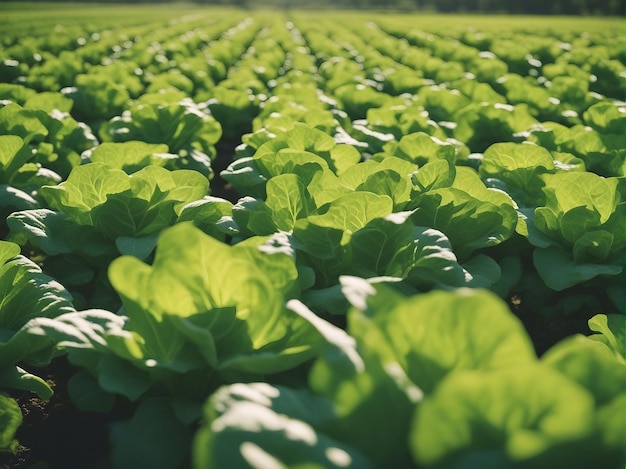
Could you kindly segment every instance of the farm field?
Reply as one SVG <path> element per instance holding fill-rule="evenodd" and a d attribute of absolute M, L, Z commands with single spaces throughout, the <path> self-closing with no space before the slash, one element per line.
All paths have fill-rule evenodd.
<path fill-rule="evenodd" d="M 215 469 L 228 468 L 623 469 L 626 464 L 626 74 L 623 18 L 438 15 L 400 12 L 237 9 L 191 5 L 124 6 L 0 2 L 0 468 Z"/>

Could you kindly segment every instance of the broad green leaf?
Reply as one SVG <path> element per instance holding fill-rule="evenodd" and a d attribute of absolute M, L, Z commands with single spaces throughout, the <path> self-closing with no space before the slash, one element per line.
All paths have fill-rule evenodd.
<path fill-rule="evenodd" d="M 17 366 L 9 366 L 5 367 L 0 367 L 0 388 L 6 388 L 30 391 L 36 393 L 40 399 L 50 399 L 54 393 L 49 383 L 40 377 L 30 373 L 23 369 Z"/>
<path fill-rule="evenodd" d="M 11 214 L 18 211 L 36 209 L 40 207 L 40 203 L 30 195 L 22 190 L 16 188 L 5 184 L 0 184 L 0 213 L 3 219 L 5 219 Z"/>
<path fill-rule="evenodd" d="M 366 226 L 355 232 L 346 247 L 347 253 L 345 272 L 368 277 L 375 275 L 383 275 L 407 279 L 410 284 L 423 288 L 437 285 L 460 286 L 464 284 L 465 278 L 462 267 L 458 263 L 448 239 L 440 232 L 433 229 L 413 226 L 409 218 L 411 212 L 401 212 L 370 221 Z"/>
<path fill-rule="evenodd" d="M 121 169 L 128 173 L 132 173 L 137 171 L 148 165 L 153 165 L 164 166 L 168 159 L 172 159 L 173 155 L 168 154 L 168 147 L 164 144 L 151 144 L 140 141 L 118 142 L 105 142 L 96 147 L 89 155 L 89 161 L 96 163 L 103 163 L 112 168 Z"/>
<path fill-rule="evenodd" d="M 281 293 L 287 297 L 291 295 L 296 296 L 298 292 L 294 291 L 298 281 L 299 274 L 296 266 L 294 262 L 296 256 L 291 237 L 286 233 L 282 232 L 275 234 L 268 238 L 264 237 L 256 237 L 248 239 L 237 244 L 233 253 L 239 258 L 247 260 L 259 267 L 269 278 L 274 290 Z"/>
<path fill-rule="evenodd" d="M 354 146 L 346 144 L 338 144 L 329 151 L 330 167 L 338 176 L 351 170 L 361 159 L 361 154 Z"/>
<path fill-rule="evenodd" d="M 567 172 L 559 173 L 545 177 L 546 186 L 544 190 L 546 197 L 546 207 L 563 214 L 579 207 L 585 207 L 599 214 L 599 223 L 605 223 L 612 214 L 619 199 L 616 191 L 618 182 L 616 178 L 604 178 L 592 173 Z"/>
<path fill-rule="evenodd" d="M 352 192 L 344 195 L 332 202 L 326 207 L 311 215 L 306 220 L 306 224 L 313 224 L 320 227 L 336 228 L 350 234 L 366 225 L 371 220 L 389 215 L 392 210 L 392 200 L 387 196 L 373 194 L 369 192 Z M 296 223 L 296 237 L 300 229 Z"/>
<path fill-rule="evenodd" d="M 337 199 L 343 195 L 351 192 L 352 190 L 341 182 L 341 181 L 332 171 L 323 168 L 315 164 L 305 165 L 298 168 L 294 172 L 300 176 L 303 180 L 308 181 L 307 190 L 314 200 L 316 207 L 320 207 Z M 358 167 L 360 165 L 355 165 L 354 168 Z"/>
<path fill-rule="evenodd" d="M 411 206 L 417 207 L 412 216 L 414 223 L 419 226 L 431 227 L 443 232 L 450 240 L 455 252 L 460 259 L 465 259 L 474 251 L 481 248 L 496 245 L 508 239 L 512 234 L 517 222 L 517 215 L 509 198 L 505 194 L 487 193 L 484 201 L 471 195 L 466 191 L 453 187 L 430 190 L 430 191 L 420 195 L 411 202 Z"/>
<path fill-rule="evenodd" d="M 352 145 L 336 144 L 333 138 L 325 132 L 308 126 L 304 124 L 296 123 L 294 128 L 260 146 L 253 157 L 260 166 L 272 176 L 291 171 L 291 169 L 280 171 L 276 165 L 292 167 L 290 162 L 285 162 L 284 158 L 291 156 L 300 160 L 303 156 L 308 159 L 319 162 L 324 161 L 323 167 L 328 168 L 338 175 L 349 169 L 361 159 L 360 154 Z"/>
<path fill-rule="evenodd" d="M 246 238 L 257 235 L 263 236 L 273 234 L 278 230 L 270 209 L 263 200 L 256 199 L 249 196 L 244 196 L 232 208 L 232 213 L 233 227 L 237 234 L 237 239 Z"/>
<path fill-rule="evenodd" d="M 12 398 L 0 392 L 0 450 L 5 450 L 14 451 L 15 449 L 14 437 L 23 420 L 21 410 L 17 402 Z"/>
<path fill-rule="evenodd" d="M 72 100 L 66 97 L 62 94 L 58 92 L 41 92 L 27 98 L 23 105 L 24 109 L 39 109 L 50 113 L 56 110 L 63 112 L 70 112 L 72 108 L 73 104 Z"/>
<path fill-rule="evenodd" d="M 423 132 L 419 132 L 403 136 L 398 142 L 390 142 L 383 147 L 384 152 L 409 161 L 421 166 L 429 162 L 444 159 L 454 164 L 457 152 L 454 145 L 446 141 L 442 141 Z"/>
<path fill-rule="evenodd" d="M 340 182 L 350 188 L 355 189 L 366 182 L 371 176 L 380 171 L 391 170 L 406 178 L 418 169 L 417 165 L 411 163 L 396 157 L 388 156 L 378 160 L 371 159 L 360 163 L 351 167 L 350 171 L 341 174 L 339 178 Z"/>
<path fill-rule="evenodd" d="M 179 467 L 185 463 L 192 437 L 192 432 L 190 428 L 179 421 L 175 414 L 172 401 L 165 398 L 152 398 L 142 402 L 130 420 L 115 423 L 112 427 L 110 436 L 111 448 L 111 456 L 114 466 L 123 469 L 149 467 L 155 469 L 165 469 Z"/>
<path fill-rule="evenodd" d="M 153 265 L 149 266 L 134 258 L 126 256 L 116 259 L 111 265 L 109 272 L 111 282 L 122 298 L 125 313 L 129 316 L 128 328 L 143 339 L 146 358 L 161 362 L 176 361 L 179 354 L 186 356 L 190 343 L 199 348 L 198 353 L 213 366 L 226 366 L 220 363 L 238 356 L 245 357 L 269 353 L 275 362 L 273 366 L 278 368 L 286 364 L 275 358 L 286 346 L 294 356 L 293 361 L 301 361 L 307 358 L 317 338 L 306 332 L 308 326 L 302 321 L 284 312 L 284 292 L 292 289 L 297 279 L 292 259 L 282 252 L 251 254 L 251 249 L 259 249 L 254 245 L 244 244 L 231 247 L 204 234 L 191 224 L 181 223 L 163 232 L 159 240 Z M 287 336 L 295 331 L 302 335 L 298 350 L 292 350 Z M 293 272 L 287 278 L 280 277 L 289 263 Z M 275 262 L 263 256 L 278 256 Z M 278 282 L 278 291 L 272 282 Z M 232 361 L 229 366 L 236 367 Z"/>
<path fill-rule="evenodd" d="M 366 191 L 381 195 L 387 195 L 394 201 L 394 210 L 399 210 L 403 208 L 410 199 L 411 189 L 411 185 L 408 177 L 402 175 L 392 170 L 382 170 L 374 173 L 362 184 L 355 189 L 361 192 Z"/>
<path fill-rule="evenodd" d="M 222 178 L 230 183 L 241 193 L 245 193 L 255 197 L 263 197 L 265 193 L 265 186 L 267 178 L 261 171 L 261 169 L 252 156 L 237 159 L 233 162 L 223 171 L 220 174 Z"/>
<path fill-rule="evenodd" d="M 0 135 L 0 181 L 4 183 L 11 183 L 17 173 L 27 161 L 33 158 L 32 150 L 27 146 L 22 138 L 15 135 Z"/>
<path fill-rule="evenodd" d="M 471 257 L 468 261 L 464 262 L 462 266 L 466 272 L 467 286 L 474 288 L 482 288 L 491 289 L 493 285 L 499 281 L 501 277 L 501 269 L 494 259 L 484 254 L 478 254 Z"/>
<path fill-rule="evenodd" d="M 318 259 L 327 260 L 336 259 L 341 251 L 341 246 L 346 244 L 354 232 L 365 226 L 373 219 L 385 217 L 392 212 L 393 202 L 388 196 L 378 195 L 368 192 L 351 192 L 341 196 L 329 204 L 322 207 L 306 218 L 301 219 L 296 222 L 293 232 L 294 236 L 302 245 L 304 251 Z"/>
<path fill-rule="evenodd" d="M 480 466 L 484 468 L 519 467 L 549 468 L 564 462 L 575 463 L 575 450 L 580 441 L 589 435 L 593 422 L 593 397 L 577 384 L 545 366 L 528 365 L 486 372 L 469 372 L 455 373 L 442 382 L 433 395 L 425 399 L 417 409 L 410 438 L 410 444 L 415 461 L 422 466 L 439 468 Z M 558 450 L 565 444 L 570 451 L 569 457 L 564 460 Z"/>
<path fill-rule="evenodd" d="M 581 385 L 592 393 L 598 406 L 606 404 L 620 395 L 626 393 L 626 368 L 622 360 L 616 356 L 612 349 L 601 342 L 578 335 L 565 339 L 549 349 L 542 357 L 542 362 L 550 366 Z"/>
<path fill-rule="evenodd" d="M 119 193 L 130 190 L 129 177 L 122 170 L 110 168 L 101 163 L 94 163 L 89 165 L 81 166 L 72 171 L 66 182 L 56 186 L 48 186 L 42 189 L 43 194 L 52 208 L 65 213 L 77 223 L 83 225 L 93 225 L 91 210 L 107 201 L 107 195 Z"/>
<path fill-rule="evenodd" d="M 55 256 L 61 254 L 75 253 L 86 257 L 100 259 L 108 259 L 117 254 L 116 250 L 105 237 L 91 226 L 78 225 L 65 214 L 45 209 L 36 209 L 12 213 L 7 219 L 7 224 L 11 230 L 13 239 L 22 243 L 27 241 L 34 246 L 40 249 L 49 256 Z"/>
<path fill-rule="evenodd" d="M 196 435 L 193 447 L 194 467 L 198 469 L 219 468 L 225 466 L 241 468 L 267 467 L 352 468 L 369 468 L 373 465 L 363 454 L 339 440 L 325 434 L 324 429 L 336 418 L 330 401 L 304 390 L 294 390 L 280 386 L 275 387 L 265 383 L 237 384 L 219 389 L 205 405 L 205 424 Z"/>
<path fill-rule="evenodd" d="M 225 217 L 232 216 L 233 204 L 227 200 L 211 196 L 206 196 L 202 198 L 184 205 L 180 211 L 177 221 L 177 223 L 189 221 L 206 233 L 219 240 L 224 240 L 224 235 L 216 224 Z"/>
<path fill-rule="evenodd" d="M 298 167 L 305 165 L 316 164 L 320 166 L 324 169 L 330 169 L 326 161 L 319 156 L 313 153 L 301 150 L 289 148 L 281 148 L 274 152 L 266 151 L 265 145 L 273 142 L 270 141 L 259 149 L 255 155 L 253 160 L 260 169 L 262 174 L 268 179 L 282 174 L 296 172 Z"/>
<path fill-rule="evenodd" d="M 44 125 L 39 118 L 40 113 L 35 110 L 29 110 L 23 109 L 19 104 L 9 104 L 0 108 L 0 130 L 3 135 L 15 135 L 28 140 L 32 139 L 38 142 L 42 140 L 49 134 L 49 130 Z"/>
<path fill-rule="evenodd" d="M 147 166 L 131 175 L 127 175 L 123 170 L 111 168 L 103 163 L 92 163 L 74 169 L 66 181 L 57 186 L 46 186 L 42 191 L 52 207 L 66 214 L 79 225 L 92 225 L 109 239 L 114 240 L 120 236 L 142 237 L 160 230 L 172 224 L 185 204 L 203 197 L 208 189 L 208 180 L 196 171 L 187 170 L 171 171 L 155 166 Z"/>
<path fill-rule="evenodd" d="M 115 245 L 120 254 L 127 255 L 131 255 L 140 259 L 143 260 L 147 259 L 154 249 L 157 242 L 159 233 L 157 232 L 141 238 L 121 236 L 115 239 Z"/>
<path fill-rule="evenodd" d="M 413 189 L 413 197 L 422 193 L 442 188 L 450 187 L 453 183 L 456 176 L 456 168 L 452 163 L 447 160 L 437 160 L 428 163 L 418 169 L 416 173 L 412 175 Z"/>
<path fill-rule="evenodd" d="M 569 139 L 564 142 L 559 149 L 566 152 L 572 153 L 583 160 L 588 170 L 604 176 L 624 176 L 624 165 L 626 138 L 623 133 L 615 134 L 603 134 L 587 126 L 577 126 L 569 130 Z"/>
<path fill-rule="evenodd" d="M 597 314 L 588 321 L 589 327 L 591 330 L 598 333 L 590 336 L 591 339 L 605 344 L 615 353 L 617 357 L 626 359 L 626 323 L 622 314 L 611 314 L 607 315 L 601 314 Z"/>
<path fill-rule="evenodd" d="M 505 182 L 510 189 L 510 195 L 517 200 L 524 203 L 541 202 L 543 198 L 542 188 L 544 183 L 540 175 L 549 172 L 553 172 L 555 168 L 552 156 L 545 148 L 536 145 L 509 143 L 495 143 L 485 151 L 479 171 L 482 178 L 496 178 Z"/>
<path fill-rule="evenodd" d="M 619 134 L 623 135 L 626 130 L 626 117 L 623 105 L 619 105 L 608 101 L 603 101 L 591 106 L 584 112 L 583 116 L 585 123 L 598 131 L 609 134 Z"/>
<path fill-rule="evenodd" d="M 533 262 L 540 276 L 547 286 L 556 291 L 560 291 L 599 276 L 608 275 L 619 275 L 623 269 L 619 264 L 599 263 L 578 263 L 571 259 L 563 249 L 556 247 L 543 248 L 535 248 L 533 255 Z"/>
<path fill-rule="evenodd" d="M 462 369 L 478 369 L 482 370 L 499 369 L 535 361 L 534 349 L 521 323 L 511 314 L 503 301 L 489 292 L 480 290 L 463 290 L 456 292 L 435 291 L 403 299 L 384 285 L 375 285 L 373 293 L 366 300 L 366 305 L 359 308 L 378 325 L 398 360 L 411 380 L 427 393 L 431 393 L 448 373 Z M 490 324 L 490 328 L 483 328 L 486 323 Z"/>
<path fill-rule="evenodd" d="M 42 366 L 48 364 L 53 355 L 58 354 L 57 349 L 86 349 L 109 353 L 107 343 L 103 337 L 104 332 L 118 332 L 122 328 L 126 318 L 105 310 L 90 310 L 78 312 L 65 312 L 50 318 L 37 314 L 16 331 L 8 335 L 5 329 L 0 329 L 0 366 L 10 365 L 26 359 L 30 362 Z"/>
<path fill-rule="evenodd" d="M 304 183 L 301 178 L 294 174 L 284 174 L 272 178 L 268 181 L 266 186 L 267 196 L 266 203 L 272 213 L 272 218 L 278 229 L 285 231 L 293 230 L 296 220 L 305 217 L 316 208 L 314 203 L 307 191 Z"/>
<path fill-rule="evenodd" d="M 39 266 L 24 256 L 18 255 L 20 251 L 19 246 L 5 241 L 0 241 L 0 301 L 0 330 L 4 336 L 18 330 L 31 319 L 37 317 L 54 317 L 74 310 L 71 296 L 64 287 L 43 272 Z"/>
<path fill-rule="evenodd" d="M 408 465 L 409 457 L 405 441 L 396 435 L 404 435 L 409 431 L 410 415 L 414 406 L 422 397 L 422 392 L 407 376 L 390 349 L 391 344 L 387 343 L 379 328 L 368 318 L 353 310 L 348 317 L 348 331 L 352 346 L 345 340 L 341 346 L 329 347 L 314 364 L 309 377 L 310 386 L 315 392 L 332 400 L 338 418 L 326 427 L 329 435 L 348 443 L 372 459 L 377 465 L 386 464 L 402 467 Z M 372 289 L 371 284 L 361 279 L 343 277 L 342 282 L 344 290 L 351 289 L 351 297 L 357 296 L 363 289 L 367 292 Z"/>
<path fill-rule="evenodd" d="M 96 379 L 87 370 L 80 370 L 69 378 L 67 385 L 68 393 L 74 404 L 83 412 L 110 412 L 114 409 L 115 403 L 115 396 L 103 390 L 99 385 Z"/>

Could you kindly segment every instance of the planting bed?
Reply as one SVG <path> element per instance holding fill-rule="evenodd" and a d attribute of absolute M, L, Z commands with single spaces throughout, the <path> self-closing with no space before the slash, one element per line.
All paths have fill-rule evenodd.
<path fill-rule="evenodd" d="M 347 12 L 285 12 L 191 7 L 53 6 L 3 3 L 0 7 L 0 449 L 0 468 L 498 468 L 624 468 L 626 462 L 625 265 L 626 255 L 626 59 L 621 20 L 602 19 L 427 16 Z"/>

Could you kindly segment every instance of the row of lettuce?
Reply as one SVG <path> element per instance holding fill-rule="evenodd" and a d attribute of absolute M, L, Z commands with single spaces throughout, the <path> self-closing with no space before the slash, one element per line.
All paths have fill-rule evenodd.
<path fill-rule="evenodd" d="M 108 412 L 124 401 L 135 403 L 134 417 L 111 426 L 111 463 L 118 468 L 319 467 L 624 467 L 626 388 L 623 269 L 626 247 L 625 104 L 591 86 L 590 72 L 576 62 L 597 38 L 578 43 L 554 36 L 532 45 L 525 60 L 538 73 L 529 75 L 493 41 L 468 31 L 462 40 L 410 30 L 408 22 L 308 21 L 261 14 L 188 17 L 155 29 L 155 24 L 127 26 L 103 34 L 85 27 L 70 55 L 64 46 L 41 51 L 41 41 L 20 41 L 5 49 L 0 92 L 0 204 L 3 214 L 0 279 L 0 386 L 51 396 L 52 388 L 35 373 L 61 355 L 77 368 L 67 387 L 78 408 L 86 412 Z M 591 335 L 569 337 L 541 352 L 505 302 L 521 297 L 526 312 L 549 318 L 587 310 Z M 220 174 L 241 196 L 234 202 L 211 195 L 217 144 L 240 140 L 233 163 Z M 21 411 L 10 395 L 0 394 L 6 427 L 0 434 L 0 448 L 15 450 Z M 606 61 L 623 60 L 606 40 Z"/>

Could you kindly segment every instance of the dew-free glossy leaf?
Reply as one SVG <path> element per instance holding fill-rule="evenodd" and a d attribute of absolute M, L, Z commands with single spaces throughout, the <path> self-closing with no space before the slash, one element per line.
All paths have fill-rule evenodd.
<path fill-rule="evenodd" d="M 530 365 L 487 372 L 466 372 L 453 374 L 443 382 L 433 395 L 425 399 L 417 409 L 410 438 L 412 452 L 416 462 L 425 467 L 472 467 L 478 463 L 481 467 L 524 467 L 549 468 L 563 460 L 550 452 L 566 444 L 572 451 L 590 432 L 593 420 L 593 397 L 577 384 L 545 366 Z"/>
<path fill-rule="evenodd" d="M 265 383 L 237 384 L 219 389 L 205 405 L 206 424 L 200 429 L 195 438 L 193 455 L 195 469 L 221 468 L 225 465 L 238 468 L 269 467 L 351 468 L 371 468 L 371 463 L 362 453 L 325 433 L 323 428 L 336 418 L 330 401 L 304 390 L 294 390 L 281 386 L 275 387 Z"/>

